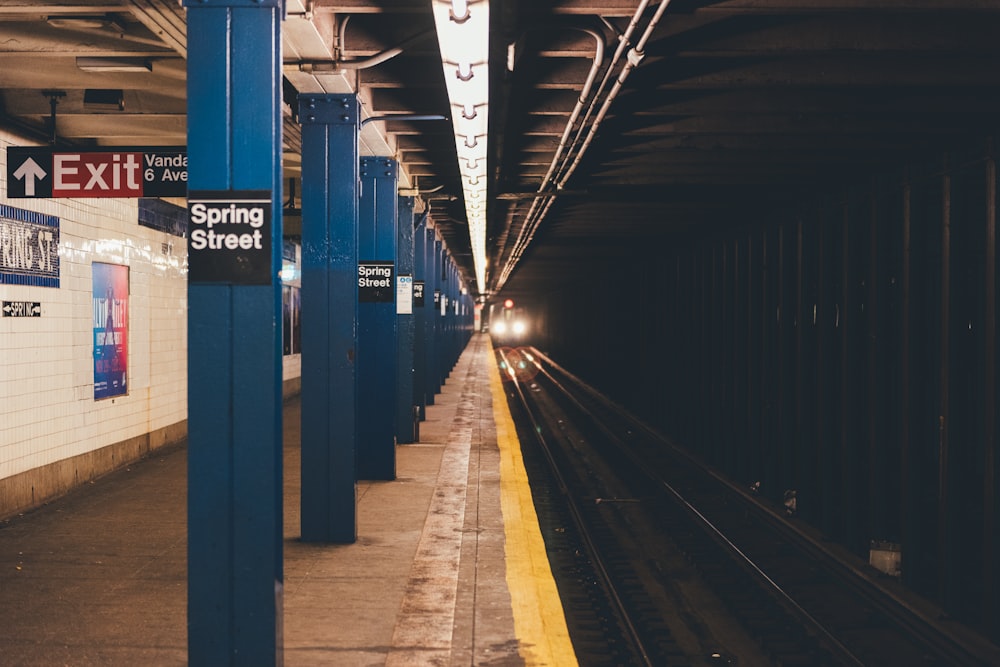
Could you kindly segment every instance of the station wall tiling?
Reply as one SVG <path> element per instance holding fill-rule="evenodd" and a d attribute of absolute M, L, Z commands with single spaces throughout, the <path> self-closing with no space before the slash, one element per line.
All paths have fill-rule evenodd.
<path fill-rule="evenodd" d="M 185 421 L 187 409 L 186 353 L 187 349 L 186 239 L 138 224 L 138 199 L 7 199 L 7 146 L 34 143 L 0 129 L 0 205 L 58 217 L 59 287 L 45 287 L 0 281 L 0 302 L 40 304 L 40 316 L 0 316 L 0 479 L 96 450 Z M 127 267 L 126 390 L 117 396 L 95 399 L 96 326 L 94 262 Z M 299 354 L 284 357 L 284 380 L 300 376 Z M 0 231 L 0 271 L 3 267 L 3 245 L 13 242 Z"/>

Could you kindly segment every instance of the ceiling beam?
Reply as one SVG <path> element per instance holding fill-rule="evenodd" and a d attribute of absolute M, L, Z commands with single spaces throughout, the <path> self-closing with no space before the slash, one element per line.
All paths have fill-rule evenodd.
<path fill-rule="evenodd" d="M 904 58 L 887 54 L 844 54 L 774 59 L 762 58 L 648 58 L 633 74 L 628 83 L 631 88 L 654 87 L 661 89 L 708 89 L 779 88 L 783 86 L 813 87 L 822 86 L 912 87 L 917 86 L 995 86 L 1000 84 L 1000 71 L 994 60 L 975 55 L 955 54 L 947 55 L 912 54 Z"/>

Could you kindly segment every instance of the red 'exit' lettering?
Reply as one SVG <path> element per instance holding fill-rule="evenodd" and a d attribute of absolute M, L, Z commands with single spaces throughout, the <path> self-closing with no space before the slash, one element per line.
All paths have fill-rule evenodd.
<path fill-rule="evenodd" d="M 140 197 L 143 193 L 143 183 L 141 175 L 142 153 L 137 152 L 119 153 L 55 153 L 52 158 L 53 170 L 52 197 Z"/>

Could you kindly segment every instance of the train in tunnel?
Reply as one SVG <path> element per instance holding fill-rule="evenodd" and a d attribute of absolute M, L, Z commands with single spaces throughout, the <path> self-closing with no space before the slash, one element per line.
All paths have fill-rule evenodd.
<path fill-rule="evenodd" d="M 495 344 L 503 346 L 519 346 L 527 344 L 532 338 L 532 309 L 511 298 L 507 298 L 490 304 L 486 310 L 487 316 L 483 322 L 483 333 L 489 333 Z"/>

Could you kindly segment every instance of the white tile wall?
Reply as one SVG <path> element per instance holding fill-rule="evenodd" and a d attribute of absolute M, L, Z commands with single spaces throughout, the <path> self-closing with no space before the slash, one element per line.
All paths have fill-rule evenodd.
<path fill-rule="evenodd" d="M 186 240 L 137 225 L 137 202 L 133 199 L 6 199 L 6 146 L 33 144 L 0 129 L 0 203 L 60 218 L 60 288 L 0 285 L 0 300 L 38 301 L 43 305 L 41 318 L 0 318 L 0 479 L 184 421 L 187 413 L 186 358 L 187 343 L 186 302 Z M 105 262 L 129 266 L 128 395 L 95 402 L 93 393 L 92 262 Z M 284 380 L 300 376 L 300 355 L 284 358 Z M 172 252 L 165 256 L 161 244 L 172 242 Z"/>
<path fill-rule="evenodd" d="M 52 215 L 60 218 L 60 288 L 0 285 L 0 300 L 41 301 L 41 318 L 0 318 L 0 479 L 180 422 L 186 418 L 186 286 L 184 267 L 185 241 L 138 225 L 136 199 L 98 199 L 6 200 L 6 146 L 32 143 L 0 130 L 0 203 Z M 129 394 L 94 402 L 91 306 L 93 261 L 128 265 L 130 274 L 128 360 Z M 173 241 L 173 257 L 163 256 L 160 244 Z"/>

